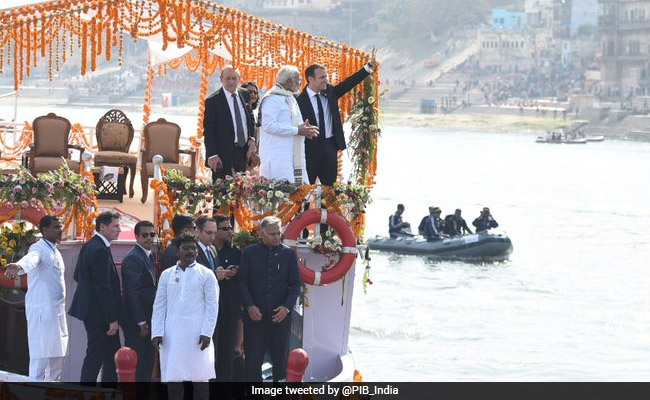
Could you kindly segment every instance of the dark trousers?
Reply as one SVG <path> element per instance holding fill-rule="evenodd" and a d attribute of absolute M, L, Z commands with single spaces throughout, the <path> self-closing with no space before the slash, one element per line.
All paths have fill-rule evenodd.
<path fill-rule="evenodd" d="M 143 338 L 139 336 L 140 328 L 135 324 L 129 323 L 123 326 L 125 341 L 125 345 L 136 351 L 137 355 L 136 382 L 150 382 L 153 368 L 154 356 L 154 349 L 151 340 L 151 335 L 149 334 Z"/>
<path fill-rule="evenodd" d="M 337 178 L 338 162 L 337 154 L 338 150 L 334 137 L 328 139 L 324 138 L 315 139 L 311 141 L 305 140 L 306 167 L 310 184 L 315 184 L 317 177 L 321 184 L 331 186 L 334 184 Z"/>
<path fill-rule="evenodd" d="M 113 336 L 107 336 L 106 332 L 109 330 L 108 324 L 83 322 L 87 333 L 87 348 L 86 355 L 83 362 L 81 371 L 80 382 L 96 382 L 101 367 L 102 372 L 101 377 L 101 382 L 117 382 L 116 366 L 114 360 L 115 354 L 120 347 L 119 333 Z"/>
<path fill-rule="evenodd" d="M 246 375 L 247 381 L 252 382 L 262 382 L 261 369 L 264 359 L 265 349 L 269 347 L 273 368 L 273 380 L 278 381 L 286 377 L 286 361 L 288 353 L 288 341 L 291 324 L 291 314 L 280 323 L 275 323 L 271 321 L 271 316 L 264 316 L 262 321 L 254 322 L 246 314 L 243 316 L 244 326 L 244 341 L 245 353 Z"/>
<path fill-rule="evenodd" d="M 232 158 L 225 161 L 222 159 L 223 164 L 223 168 L 217 171 L 212 171 L 212 179 L 214 183 L 218 178 L 224 179 L 226 175 L 233 175 L 237 172 L 245 172 L 247 167 L 247 160 L 246 155 L 247 147 L 243 147 L 234 146 L 231 155 Z"/>
<path fill-rule="evenodd" d="M 216 382 L 233 382 L 233 377 L 232 371 L 233 369 L 233 362 L 237 329 L 237 323 L 239 318 L 236 314 L 219 312 L 218 319 L 213 339 L 215 344 L 216 358 L 215 356 Z"/>

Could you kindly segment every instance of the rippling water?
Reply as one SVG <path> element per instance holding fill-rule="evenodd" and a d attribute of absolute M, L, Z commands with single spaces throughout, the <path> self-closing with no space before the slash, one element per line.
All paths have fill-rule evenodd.
<path fill-rule="evenodd" d="M 488 264 L 436 261 L 420 256 L 402 256 L 377 252 L 372 253 L 371 276 L 374 282 L 365 296 L 361 288 L 361 270 L 357 274 L 358 283 L 354 299 L 350 346 L 366 381 L 647 381 L 650 376 L 648 258 L 650 254 L 650 144 L 614 141 L 581 145 L 547 145 L 534 143 L 533 134 L 439 132 L 386 126 L 380 144 L 378 181 L 367 216 L 367 236 L 386 233 L 388 216 L 400 201 L 406 205 L 404 218 L 416 226 L 429 205 L 440 206 L 444 216 L 459 207 L 470 224 L 482 206 L 489 206 L 500 225 L 512 239 L 515 250 L 508 262 Z"/>

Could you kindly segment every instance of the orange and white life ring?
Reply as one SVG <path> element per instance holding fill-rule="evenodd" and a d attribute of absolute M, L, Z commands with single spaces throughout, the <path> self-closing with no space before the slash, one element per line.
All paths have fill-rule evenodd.
<path fill-rule="evenodd" d="M 0 268 L 0 286 L 11 288 L 19 288 L 23 290 L 27 290 L 27 275 L 25 274 L 20 276 L 15 279 L 11 279 L 4 275 L 5 268 Z"/>
<path fill-rule="evenodd" d="M 352 230 L 348 223 L 342 216 L 332 213 L 328 213 L 326 209 L 311 209 L 304 212 L 290 223 L 285 230 L 283 243 L 291 247 L 296 250 L 298 244 L 297 239 L 302 230 L 311 224 L 316 223 L 327 224 L 333 228 L 337 233 L 342 243 L 342 251 L 338 261 L 331 269 L 323 272 L 315 271 L 309 268 L 298 259 L 298 263 L 300 272 L 301 279 L 306 283 L 312 285 L 325 285 L 336 281 L 340 279 L 348 272 L 355 260 L 357 252 L 356 243 L 356 239 Z"/>

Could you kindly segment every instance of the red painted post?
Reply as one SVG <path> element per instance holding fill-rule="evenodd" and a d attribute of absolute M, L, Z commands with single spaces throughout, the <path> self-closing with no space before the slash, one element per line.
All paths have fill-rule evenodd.
<path fill-rule="evenodd" d="M 121 347 L 115 354 L 114 358 L 119 385 L 122 392 L 122 396 L 124 400 L 137 400 L 137 394 L 135 381 L 136 369 L 138 359 L 136 351 L 128 347 Z"/>
<path fill-rule="evenodd" d="M 307 352 L 300 348 L 298 348 L 291 351 L 288 356 L 287 362 L 286 381 L 289 382 L 302 382 L 304 374 L 309 363 L 309 357 Z"/>
<path fill-rule="evenodd" d="M 134 350 L 128 347 L 121 347 L 116 353 L 114 358 L 116 366 L 116 370 L 118 377 L 118 382 L 135 382 L 136 367 L 138 359 L 137 354 Z"/>

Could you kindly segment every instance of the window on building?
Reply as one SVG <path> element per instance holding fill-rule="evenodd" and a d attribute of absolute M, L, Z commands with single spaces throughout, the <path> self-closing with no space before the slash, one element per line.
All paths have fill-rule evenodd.
<path fill-rule="evenodd" d="M 638 40 L 633 40 L 635 41 L 630 41 L 629 46 L 629 54 L 632 55 L 639 55 L 640 53 L 640 44 Z"/>

